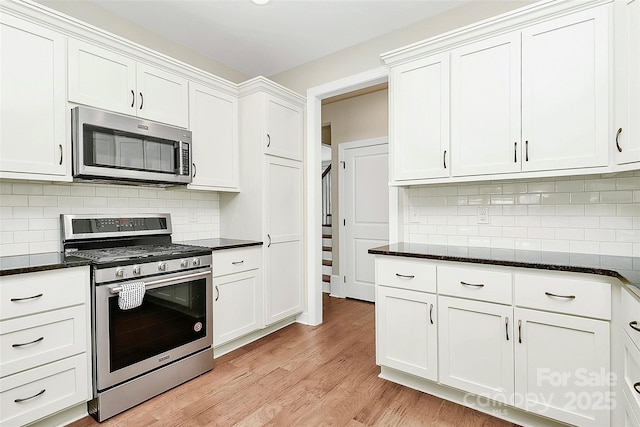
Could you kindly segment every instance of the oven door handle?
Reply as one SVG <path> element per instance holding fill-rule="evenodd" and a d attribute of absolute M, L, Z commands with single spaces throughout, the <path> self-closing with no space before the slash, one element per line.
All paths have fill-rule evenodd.
<path fill-rule="evenodd" d="M 211 275 L 211 271 L 209 270 L 207 271 L 174 277 L 159 279 L 151 281 L 143 281 L 146 288 L 167 283 L 174 282 L 184 281 L 190 279 L 194 279 L 204 277 Z M 122 289 L 121 285 L 110 289 L 110 294 L 119 294 Z"/>

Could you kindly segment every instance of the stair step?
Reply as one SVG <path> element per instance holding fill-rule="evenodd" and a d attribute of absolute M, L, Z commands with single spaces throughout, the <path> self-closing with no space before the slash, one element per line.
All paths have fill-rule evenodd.
<path fill-rule="evenodd" d="M 332 247 L 330 246 L 322 246 L 322 251 L 325 252 L 330 252 L 332 251 Z"/>
<path fill-rule="evenodd" d="M 322 265 L 325 266 L 332 266 L 332 260 L 328 260 L 324 259 L 322 261 Z"/>
<path fill-rule="evenodd" d="M 326 283 L 330 283 L 331 281 L 331 276 L 329 275 L 323 274 L 322 277 L 322 281 Z"/>
<path fill-rule="evenodd" d="M 332 234 L 328 234 L 324 233 L 322 234 L 322 238 L 332 239 L 330 238 L 332 238 Z"/>

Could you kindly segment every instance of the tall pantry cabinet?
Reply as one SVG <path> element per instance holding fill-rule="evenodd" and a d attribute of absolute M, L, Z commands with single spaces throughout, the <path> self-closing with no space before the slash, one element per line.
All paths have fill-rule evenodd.
<path fill-rule="evenodd" d="M 262 241 L 264 281 L 265 325 L 267 326 L 300 313 L 304 310 L 303 264 L 303 116 L 304 98 L 262 77 L 258 77 L 239 85 L 239 98 L 240 182 L 241 192 L 236 194 L 220 194 L 220 217 L 221 236 Z"/>

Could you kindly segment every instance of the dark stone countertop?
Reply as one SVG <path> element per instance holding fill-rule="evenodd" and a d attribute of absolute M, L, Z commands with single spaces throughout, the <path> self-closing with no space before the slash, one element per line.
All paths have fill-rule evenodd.
<path fill-rule="evenodd" d="M 69 256 L 65 257 L 64 252 L 52 252 L 48 253 L 41 253 L 35 254 L 0 257 L 0 276 L 12 275 L 17 274 L 66 268 L 81 266 L 90 265 L 90 260 Z"/>
<path fill-rule="evenodd" d="M 52 252 L 46 253 L 0 257 L 0 276 L 4 276 L 18 274 L 72 267 L 90 265 L 91 261 L 86 259 L 70 256 L 65 256 L 63 252 Z M 263 242 L 221 238 L 215 239 L 207 239 L 178 242 L 173 243 L 186 244 L 208 248 L 213 251 L 245 247 L 262 245 Z"/>
<path fill-rule="evenodd" d="M 556 252 L 473 247 L 468 247 L 406 243 L 395 243 L 385 246 L 369 249 L 369 254 L 419 258 L 435 260 L 452 261 L 528 268 L 596 274 L 614 277 L 625 280 L 640 290 L 640 257 L 632 257 Z"/>
<path fill-rule="evenodd" d="M 263 244 L 262 242 L 258 241 L 244 240 L 224 238 L 216 238 L 212 239 L 204 239 L 194 240 L 175 242 L 173 243 L 189 245 L 200 246 L 208 248 L 213 251 L 231 249 L 254 246 L 259 246 Z"/>

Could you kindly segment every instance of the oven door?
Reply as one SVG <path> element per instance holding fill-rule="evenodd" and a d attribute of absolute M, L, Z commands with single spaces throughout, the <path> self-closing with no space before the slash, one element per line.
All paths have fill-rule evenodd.
<path fill-rule="evenodd" d="M 121 310 L 118 305 L 119 291 L 121 284 L 129 282 L 119 282 L 95 287 L 95 330 L 94 339 L 96 380 L 94 386 L 98 392 L 212 346 L 212 280 L 211 267 L 173 274 L 152 277 L 144 279 L 146 286 L 142 306 L 127 310 Z"/>

